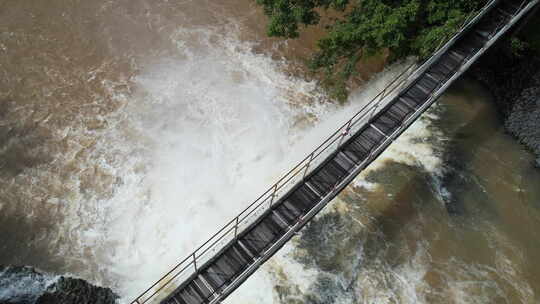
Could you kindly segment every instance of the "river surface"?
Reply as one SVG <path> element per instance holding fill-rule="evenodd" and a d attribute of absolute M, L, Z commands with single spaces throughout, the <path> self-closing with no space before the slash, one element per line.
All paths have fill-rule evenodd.
<path fill-rule="evenodd" d="M 540 253 L 540 242 L 536 236 L 540 223 L 540 170 L 534 167 L 534 157 L 505 132 L 488 93 L 470 78 L 455 83 L 439 101 L 350 186 L 289 245 L 264 267 L 272 274 L 274 300 L 264 303 L 539 303 L 540 268 L 535 259 Z M 253 288 L 249 283 L 232 296 L 241 298 Z M 302 266 L 291 266 L 287 258 Z"/>
<path fill-rule="evenodd" d="M 0 264 L 32 265 L 54 273 L 69 273 L 112 288 L 127 302 L 152 283 L 246 205 L 388 83 L 406 64 L 393 64 L 354 91 L 346 104 L 330 101 L 314 82 L 302 78 L 301 62 L 311 51 L 321 29 L 309 30 L 302 40 L 286 41 L 264 38 L 264 17 L 251 0 L 206 1 L 67 1 L 59 0 L 43 2 L 0 0 Z M 540 230 L 540 171 L 532 167 L 533 157 L 505 133 L 488 94 L 471 80 L 464 80 L 456 85 L 306 228 L 229 298 L 227 303 L 538 303 L 540 288 L 540 267 L 533 261 L 540 253 L 540 244 L 534 232 Z M 360 79 L 381 71 L 380 59 L 362 63 Z"/>

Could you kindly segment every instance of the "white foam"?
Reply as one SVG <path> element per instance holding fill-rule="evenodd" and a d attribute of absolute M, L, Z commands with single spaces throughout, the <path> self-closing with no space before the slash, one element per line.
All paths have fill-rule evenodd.
<path fill-rule="evenodd" d="M 333 106 L 323 104 L 314 84 L 285 75 L 270 58 L 251 53 L 249 45 L 241 43 L 234 36 L 234 29 L 229 30 L 230 36 L 220 36 L 217 43 L 209 37 L 217 33 L 209 29 L 183 29 L 177 31 L 173 38 L 197 37 L 197 47 L 205 46 L 203 53 L 188 48 L 180 50 L 185 58 L 165 58 L 144 68 L 135 80 L 137 96 L 125 109 L 127 121 L 121 132 L 111 133 L 103 151 L 110 154 L 109 148 L 119 153 L 120 166 L 110 167 L 110 160 L 99 165 L 112 168 L 123 180 L 115 189 L 114 197 L 105 203 L 97 202 L 94 214 L 104 213 L 98 223 L 81 234 L 85 247 L 90 245 L 107 278 L 117 280 L 120 293 L 128 299 L 144 289 L 218 229 L 261 193 L 281 174 L 315 145 L 298 145 L 325 135 L 302 138 L 303 131 L 294 128 L 297 117 L 313 113 L 322 113 Z M 308 104 L 293 104 L 297 99 L 310 100 Z M 271 290 L 271 283 L 261 282 L 266 286 Z M 181 48 L 187 44 L 177 43 Z"/>
<path fill-rule="evenodd" d="M 344 107 L 325 102 L 324 95 L 318 94 L 316 84 L 285 75 L 281 68 L 281 63 L 251 52 L 251 46 L 236 37 L 237 29 L 232 25 L 228 30 L 209 28 L 180 28 L 170 37 L 178 47 L 179 56 L 161 59 L 142 67 L 140 74 L 129 82 L 135 84 L 132 97 L 116 92 L 115 83 L 106 83 L 114 100 L 128 104 L 107 121 L 111 127 L 95 145 L 79 174 L 91 169 L 104 180 L 96 178 L 95 182 L 105 183 L 110 193 L 84 192 L 83 177 L 75 175 L 68 180 L 56 181 L 61 189 L 71 189 L 69 201 L 51 196 L 47 200 L 51 206 L 61 204 L 64 222 L 58 229 L 58 239 L 50 242 L 56 245 L 56 254 L 65 257 L 67 262 L 83 267 L 82 276 L 95 282 L 111 284 L 128 301 L 142 291 L 205 240 L 261 193 L 284 172 L 306 155 L 390 81 L 406 64 L 395 65 L 368 84 L 361 93 L 356 93 Z M 285 248 L 272 266 L 266 266 L 246 284 L 264 293 L 239 291 L 237 295 L 246 303 L 274 303 L 272 277 L 268 274 L 280 267 L 303 291 L 310 287 L 314 275 L 289 259 Z M 410 161 L 412 155 L 396 149 L 385 156 Z M 73 152 L 56 161 L 68 161 L 82 148 L 74 144 Z M 48 172 L 29 172 L 35 179 L 45 179 Z M 66 129 L 56 135 L 65 138 L 72 130 Z M 430 150 L 426 148 L 422 157 L 429 155 Z"/>
<path fill-rule="evenodd" d="M 313 84 L 286 76 L 275 62 L 264 56 L 251 54 L 248 45 L 242 44 L 228 35 L 221 40 L 225 44 L 201 54 L 186 52 L 187 60 L 164 60 L 149 67 L 136 80 L 141 91 L 141 98 L 127 110 L 136 114 L 132 120 L 139 134 L 152 145 L 150 169 L 141 182 L 147 199 L 145 204 L 131 208 L 117 204 L 111 211 L 117 220 L 109 223 L 109 238 L 115 241 L 115 251 L 120 254 L 111 258 L 109 270 L 119 277 L 122 294 L 131 295 L 142 289 L 213 233 L 267 187 L 280 175 L 308 153 L 397 75 L 408 63 L 395 65 L 369 83 L 362 93 L 353 95 L 349 103 L 342 107 L 322 104 Z M 236 292 L 232 299 L 238 303 L 274 303 L 278 300 L 272 294 L 274 276 L 269 274 L 279 268 L 294 281 L 300 290 L 309 288 L 315 275 L 305 271 L 299 271 L 302 266 L 286 257 L 286 249 L 270 265 L 265 267 Z M 295 118 L 314 117 L 315 124 L 305 128 L 295 128 Z M 387 153 L 387 158 L 409 161 L 412 157 L 395 147 L 394 154 Z M 312 99 L 309 103 L 301 104 L 293 103 L 298 99 Z M 129 196 L 131 184 L 120 197 Z M 198 36 L 212 33 L 197 29 Z M 131 199 L 119 204 L 132 205 Z M 137 224 L 133 228 L 133 218 Z"/>
<path fill-rule="evenodd" d="M 31 269 L 22 269 L 19 271 L 14 271 L 10 268 L 4 268 L 0 273 L 0 302 L 4 301 L 9 303 L 24 302 L 33 303 L 38 297 L 44 293 L 47 288 L 58 280 L 58 277 L 35 272 Z"/>
<path fill-rule="evenodd" d="M 235 38 L 233 29 L 217 40 L 208 38 L 216 34 L 210 29 L 179 29 L 174 39 L 198 36 L 197 47 L 206 46 L 204 53 L 182 48 L 184 59 L 163 59 L 145 68 L 135 80 L 138 86 L 138 99 L 130 101 L 126 111 L 129 116 L 129 131 L 145 143 L 141 160 L 126 161 L 126 165 L 137 166 L 138 161 L 144 163 L 145 170 L 137 173 L 126 169 L 123 182 L 117 189 L 113 200 L 108 202 L 106 228 L 84 234 L 87 242 L 101 247 L 105 244 L 114 244 L 97 255 L 111 277 L 118 281 L 121 294 L 130 297 L 143 289 L 235 215 L 283 173 L 315 147 L 355 111 L 398 73 L 405 64 L 395 66 L 383 77 L 377 78 L 364 98 L 353 99 L 343 107 L 322 103 L 324 96 L 317 94 L 315 84 L 284 75 L 278 63 L 265 56 L 251 53 L 249 45 Z M 263 273 L 253 284 L 265 286 L 258 290 L 273 290 L 270 280 Z M 315 124 L 296 128 L 297 120 L 310 116 Z M 269 298 L 256 293 L 255 299 Z M 287 269 L 296 269 L 288 264 Z"/>
<path fill-rule="evenodd" d="M 306 267 L 291 258 L 295 247 L 294 242 L 290 242 L 278 252 L 275 256 L 232 295 L 227 299 L 226 303 L 250 304 L 255 303 L 281 303 L 276 292 L 271 297 L 268 291 L 273 289 L 273 285 L 279 284 L 295 290 L 298 295 L 307 294 L 317 278 L 318 270 Z M 425 115 L 408 130 L 359 177 L 353 183 L 373 191 L 377 185 L 366 182 L 363 177 L 371 170 L 382 168 L 386 161 L 391 160 L 421 167 L 434 173 L 439 173 L 441 161 L 436 155 L 434 148 L 423 140 L 432 134 L 427 129 L 432 120 L 437 118 L 432 114 Z M 377 282 L 371 289 L 367 283 L 369 301 L 376 303 L 392 303 L 397 300 L 406 303 L 425 302 L 421 289 L 426 287 L 423 279 L 427 266 L 423 261 L 426 256 L 425 250 L 419 250 L 412 263 L 401 265 L 396 270 L 389 267 L 378 269 L 381 273 L 374 276 L 372 268 L 365 275 L 365 281 L 375 276 L 374 281 L 380 280 L 384 273 L 390 273 L 395 286 L 390 290 L 381 289 Z M 390 66 L 375 77 L 362 88 L 352 94 L 347 104 L 340 108 L 328 110 L 324 115 L 319 115 L 317 124 L 305 136 L 314 138 L 309 143 L 314 143 L 318 140 L 322 139 L 321 134 L 333 130 L 343 122 L 347 121 L 354 112 L 375 96 L 396 76 L 411 62 L 409 61 Z M 352 298 L 346 297 L 338 299 L 338 303 L 352 303 Z M 332 209 L 327 207 L 321 214 Z"/>

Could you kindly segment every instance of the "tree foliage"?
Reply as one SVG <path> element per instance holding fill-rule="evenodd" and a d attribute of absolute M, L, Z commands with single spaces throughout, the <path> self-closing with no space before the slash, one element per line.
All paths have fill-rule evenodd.
<path fill-rule="evenodd" d="M 316 10 L 317 8 L 343 10 L 350 0 L 256 0 L 257 3 L 263 6 L 265 14 L 271 18 L 268 27 L 268 35 L 274 37 L 297 38 L 299 34 L 299 25 L 314 25 L 319 23 L 320 19 L 320 15 Z"/>
<path fill-rule="evenodd" d="M 311 61 L 311 69 L 325 71 L 328 85 L 337 87 L 338 91 L 344 89 L 344 81 L 355 73 L 355 68 L 360 58 L 378 53 L 383 50 L 389 50 L 392 60 L 411 55 L 426 57 L 434 51 L 444 38 L 450 36 L 468 16 L 484 4 L 486 0 L 255 0 L 258 4 L 262 5 L 265 13 L 270 19 L 268 27 L 268 35 L 289 38 L 299 37 L 300 27 L 318 24 L 321 19 L 320 12 L 327 10 L 339 11 L 341 16 L 328 26 L 328 33 L 318 41 L 318 50 Z"/>

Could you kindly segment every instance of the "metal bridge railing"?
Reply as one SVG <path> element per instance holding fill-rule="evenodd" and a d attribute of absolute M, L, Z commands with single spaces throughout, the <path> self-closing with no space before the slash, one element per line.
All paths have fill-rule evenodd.
<path fill-rule="evenodd" d="M 172 269 L 135 299 L 132 304 L 156 303 L 164 298 L 168 293 L 173 291 L 186 279 L 198 271 L 198 268 L 210 259 L 228 243 L 236 238 L 241 231 L 258 219 L 258 217 L 266 211 L 283 195 L 326 159 L 328 155 L 336 151 L 338 147 L 363 126 L 403 88 L 411 84 L 414 79 L 429 67 L 431 63 L 442 55 L 468 27 L 474 23 L 499 0 L 490 0 L 481 10 L 469 14 L 462 24 L 456 31 L 454 36 L 449 39 L 445 36 L 441 38 L 441 42 L 433 55 L 422 63 L 418 64 L 414 63 L 409 65 L 380 92 L 367 103 L 308 155 L 247 207 L 199 247 L 181 261 Z"/>

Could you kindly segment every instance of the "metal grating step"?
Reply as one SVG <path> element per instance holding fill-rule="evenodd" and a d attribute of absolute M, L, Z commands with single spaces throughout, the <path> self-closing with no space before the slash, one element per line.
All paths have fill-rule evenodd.
<path fill-rule="evenodd" d="M 210 284 L 214 291 L 218 291 L 225 287 L 235 278 L 245 270 L 253 261 L 252 256 L 238 243 L 236 243 L 230 247 L 221 255 L 201 271 L 201 276 Z"/>
<path fill-rule="evenodd" d="M 264 216 L 260 222 L 238 238 L 242 244 L 253 254 L 260 256 L 278 239 L 285 234 L 286 230 L 288 227 L 279 220 L 272 212 Z"/>

